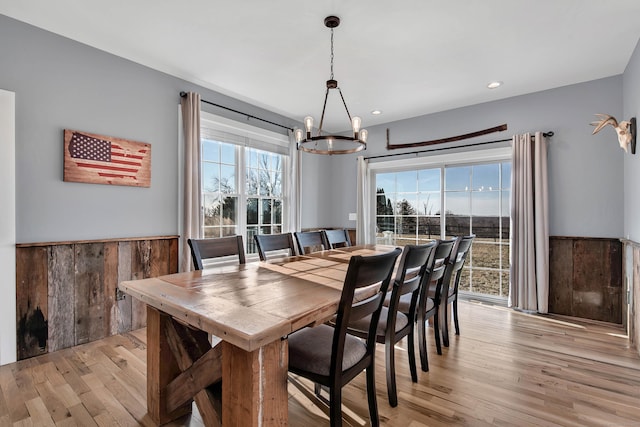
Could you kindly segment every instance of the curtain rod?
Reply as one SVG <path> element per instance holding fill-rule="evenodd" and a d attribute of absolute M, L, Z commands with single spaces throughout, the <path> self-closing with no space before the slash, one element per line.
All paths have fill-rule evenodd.
<path fill-rule="evenodd" d="M 366 160 L 380 158 L 392 157 L 396 156 L 417 154 L 438 151 L 459 148 L 477 146 L 502 142 L 512 141 L 512 137 L 507 139 L 495 140 L 476 143 L 467 144 L 454 146 L 450 147 L 444 147 L 426 150 L 414 151 L 402 153 L 397 153 L 367 157 L 363 158 Z M 552 137 L 554 134 L 554 132 L 550 131 L 542 133 L 544 137 Z"/>
<path fill-rule="evenodd" d="M 207 104 L 220 108 L 239 114 L 246 116 L 247 118 L 251 118 L 277 126 L 288 130 L 293 131 L 294 129 L 262 118 L 227 107 L 202 99 L 200 101 Z M 188 94 L 184 91 L 179 93 L 181 97 L 184 97 Z"/>

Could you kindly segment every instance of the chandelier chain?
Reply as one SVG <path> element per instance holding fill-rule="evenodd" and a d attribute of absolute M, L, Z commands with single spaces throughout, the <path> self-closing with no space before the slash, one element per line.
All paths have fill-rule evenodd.
<path fill-rule="evenodd" d="M 330 79 L 333 80 L 334 78 L 334 30 L 335 29 L 331 28 L 331 44 L 330 69 Z"/>

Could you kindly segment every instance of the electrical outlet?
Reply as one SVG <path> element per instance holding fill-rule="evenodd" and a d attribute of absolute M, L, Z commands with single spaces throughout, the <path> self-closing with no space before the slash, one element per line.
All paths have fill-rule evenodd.
<path fill-rule="evenodd" d="M 349 221 L 356 221 L 357 219 L 357 213 L 349 213 Z"/>

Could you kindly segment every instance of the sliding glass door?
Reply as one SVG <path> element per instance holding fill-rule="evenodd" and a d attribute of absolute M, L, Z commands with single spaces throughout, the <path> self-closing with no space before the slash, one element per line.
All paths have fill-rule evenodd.
<path fill-rule="evenodd" d="M 431 165 L 422 168 L 414 165 L 409 170 L 377 171 L 373 167 L 376 192 L 375 208 L 376 242 L 403 246 L 407 244 L 422 244 L 434 239 L 442 239 L 471 234 L 477 235 L 464 270 L 460 285 L 462 291 L 506 298 L 508 294 L 509 272 L 509 228 L 510 222 L 509 207 L 511 164 L 508 160 L 477 163 Z"/>

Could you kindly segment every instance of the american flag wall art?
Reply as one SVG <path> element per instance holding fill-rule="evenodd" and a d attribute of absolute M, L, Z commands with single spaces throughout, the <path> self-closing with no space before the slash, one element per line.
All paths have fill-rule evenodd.
<path fill-rule="evenodd" d="M 71 130 L 64 129 L 64 181 L 103 184 L 145 187 L 150 187 L 151 173 L 151 144 Z"/>

